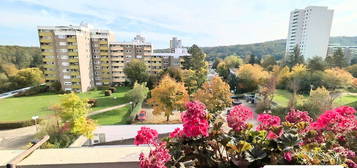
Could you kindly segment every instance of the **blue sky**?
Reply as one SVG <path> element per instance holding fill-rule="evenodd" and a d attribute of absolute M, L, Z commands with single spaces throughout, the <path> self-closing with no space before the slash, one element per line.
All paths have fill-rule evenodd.
<path fill-rule="evenodd" d="M 94 27 L 112 30 L 116 35 L 117 41 L 129 41 L 137 34 L 141 34 L 157 48 L 167 48 L 171 37 L 176 36 L 183 40 L 183 45 L 188 46 L 194 43 L 200 46 L 211 46 L 253 43 L 286 38 L 288 29 L 289 14 L 291 10 L 298 8 L 304 8 L 309 5 L 323 5 L 335 10 L 331 34 L 333 36 L 357 36 L 357 0 L 0 0 L 0 45 L 9 45 L 39 46 L 36 27 L 40 25 L 77 25 L 83 21 L 88 23 Z"/>

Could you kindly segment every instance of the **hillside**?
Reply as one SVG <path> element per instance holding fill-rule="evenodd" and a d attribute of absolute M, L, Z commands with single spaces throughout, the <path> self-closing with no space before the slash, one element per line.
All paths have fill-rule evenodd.
<path fill-rule="evenodd" d="M 207 55 L 208 59 L 213 59 L 216 57 L 220 57 L 222 58 L 229 55 L 235 54 L 240 56 L 244 56 L 248 55 L 253 54 L 260 57 L 266 55 L 272 55 L 276 57 L 276 59 L 281 59 L 285 52 L 285 47 L 286 39 L 281 39 L 279 40 L 269 41 L 261 43 L 248 44 L 244 45 L 232 45 L 226 46 L 206 47 L 202 47 L 202 48 Z M 330 42 L 330 44 L 351 45 L 357 45 L 357 37 L 346 37 L 343 36 L 339 37 L 331 37 Z M 164 52 L 169 50 L 165 49 L 161 49 L 159 50 L 154 50 L 158 52 Z"/>
<path fill-rule="evenodd" d="M 4 64 L 9 63 L 15 64 L 18 69 L 22 69 L 23 68 L 36 66 L 40 65 L 42 61 L 40 53 L 40 49 L 37 47 L 33 47 L 13 46 L 0 46 L 0 65 Z"/>

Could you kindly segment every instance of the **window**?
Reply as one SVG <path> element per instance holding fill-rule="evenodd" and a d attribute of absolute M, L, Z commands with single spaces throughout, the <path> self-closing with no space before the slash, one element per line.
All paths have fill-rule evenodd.
<path fill-rule="evenodd" d="M 66 86 L 71 85 L 72 85 L 72 82 L 64 82 L 64 85 L 68 85 Z"/>
<path fill-rule="evenodd" d="M 61 55 L 61 59 L 67 59 L 70 58 L 66 55 Z"/>
<path fill-rule="evenodd" d="M 62 46 L 66 46 L 68 44 L 65 42 L 59 42 L 59 45 Z"/>
<path fill-rule="evenodd" d="M 63 69 L 63 72 L 69 72 L 69 70 L 67 69 Z"/>
<path fill-rule="evenodd" d="M 69 66 L 69 63 L 67 62 L 62 62 L 62 65 L 65 66 Z"/>
<path fill-rule="evenodd" d="M 65 79 L 71 79 L 71 76 L 65 75 L 62 77 Z"/>
<path fill-rule="evenodd" d="M 67 49 L 57 49 L 57 52 L 67 52 Z"/>
<path fill-rule="evenodd" d="M 57 35 L 57 38 L 61 39 L 65 39 L 67 37 L 64 35 Z"/>

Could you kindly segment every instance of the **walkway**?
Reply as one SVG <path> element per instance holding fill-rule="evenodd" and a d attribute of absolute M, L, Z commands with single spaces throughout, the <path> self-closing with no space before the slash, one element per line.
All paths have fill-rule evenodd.
<path fill-rule="evenodd" d="M 127 103 L 119 105 L 106 108 L 92 112 L 89 114 L 87 115 L 90 116 L 102 113 L 116 109 L 124 107 L 130 104 L 131 103 Z"/>
<path fill-rule="evenodd" d="M 31 126 L 27 127 L 9 130 L 4 130 L 0 131 L 0 150 L 9 149 L 23 149 L 28 143 L 32 141 L 36 133 L 36 126 Z"/>

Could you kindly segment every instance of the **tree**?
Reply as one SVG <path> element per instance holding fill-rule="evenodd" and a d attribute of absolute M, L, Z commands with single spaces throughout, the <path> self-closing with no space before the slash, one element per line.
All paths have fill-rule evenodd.
<path fill-rule="evenodd" d="M 135 83 L 133 89 L 131 89 L 131 90 L 127 92 L 126 96 L 129 100 L 133 102 L 135 106 L 139 103 L 144 101 L 146 98 L 149 91 L 150 90 L 146 87 L 146 83 L 138 84 L 140 83 Z"/>
<path fill-rule="evenodd" d="M 308 60 L 308 68 L 312 71 L 322 71 L 326 69 L 327 65 L 325 61 L 324 61 L 322 57 L 313 57 L 313 58 Z"/>
<path fill-rule="evenodd" d="M 230 72 L 229 66 L 224 62 L 222 62 L 218 64 L 217 69 L 218 70 L 216 70 L 219 75 L 220 76 L 224 79 L 227 80 Z"/>
<path fill-rule="evenodd" d="M 342 69 L 338 68 L 330 68 L 332 69 L 327 69 L 323 72 L 325 72 L 324 79 L 327 85 L 328 89 L 332 89 L 333 90 L 337 88 L 345 88 L 352 85 L 353 76 L 348 72 Z"/>
<path fill-rule="evenodd" d="M 4 73 L 8 76 L 6 77 L 14 76 L 18 71 L 18 70 L 14 64 L 8 63 L 6 64 L 2 64 L 1 66 L 1 70 L 5 72 Z"/>
<path fill-rule="evenodd" d="M 217 69 L 218 64 L 224 61 L 222 60 L 224 59 L 219 58 L 215 58 L 215 60 L 212 65 L 212 69 Z"/>
<path fill-rule="evenodd" d="M 274 56 L 270 55 L 268 55 L 264 57 L 262 61 L 261 66 L 265 68 L 267 70 L 272 70 L 273 66 L 277 64 Z"/>
<path fill-rule="evenodd" d="M 224 63 L 229 67 L 227 68 L 239 68 L 240 65 L 243 65 L 243 61 L 239 56 L 233 55 L 231 55 L 229 56 L 224 59 Z"/>
<path fill-rule="evenodd" d="M 183 80 L 184 84 L 187 89 L 189 95 L 190 95 L 195 92 L 196 92 L 199 87 L 199 85 L 197 79 L 196 79 L 197 77 L 194 71 L 192 70 L 183 70 Z"/>
<path fill-rule="evenodd" d="M 357 76 L 357 64 L 353 64 L 355 65 L 352 65 L 346 68 L 346 70 L 352 74 L 352 76 L 356 78 Z"/>
<path fill-rule="evenodd" d="M 61 122 L 68 125 L 70 129 L 71 133 L 78 135 L 84 135 L 89 138 L 92 138 L 94 129 L 95 129 L 95 122 L 87 118 L 88 113 L 89 111 L 89 107 L 87 101 L 88 100 L 82 99 L 77 95 L 74 93 L 69 94 L 65 95 L 64 99 L 62 99 L 60 104 L 59 107 L 58 114 L 61 120 Z"/>
<path fill-rule="evenodd" d="M 334 53 L 332 59 L 332 64 L 331 62 L 329 66 L 332 67 L 337 67 L 342 68 L 347 66 L 348 65 L 347 60 L 341 48 L 338 48 Z"/>
<path fill-rule="evenodd" d="M 172 115 L 174 110 L 183 110 L 184 106 L 184 105 L 189 99 L 189 97 L 185 87 L 183 83 L 179 82 L 180 83 L 177 82 L 173 79 L 166 75 L 161 80 L 158 86 L 154 88 L 151 92 L 151 96 L 152 96 L 148 101 L 149 104 L 153 105 L 153 114 L 160 115 L 158 114 L 164 113 L 167 119 L 168 122 L 169 120 L 170 115 Z"/>
<path fill-rule="evenodd" d="M 253 91 L 257 89 L 258 89 L 258 85 L 261 84 L 262 81 L 268 77 L 268 72 L 263 69 L 260 65 L 254 64 L 255 65 L 249 64 L 243 64 L 236 72 L 236 73 L 238 77 L 238 87 L 237 87 L 239 92 L 246 92 Z"/>
<path fill-rule="evenodd" d="M 10 77 L 10 80 L 14 88 L 21 88 L 26 87 L 39 85 L 45 82 L 44 81 L 44 76 L 42 71 L 38 68 L 26 68 L 18 71 L 15 75 Z"/>
<path fill-rule="evenodd" d="M 270 72 L 267 78 L 265 78 L 259 87 L 259 92 L 261 96 L 262 94 L 263 99 L 261 105 L 263 109 L 261 110 L 271 110 L 272 103 L 274 96 L 274 95 L 276 88 L 277 83 L 279 82 L 282 69 L 280 66 L 274 66 L 272 72 Z"/>
<path fill-rule="evenodd" d="M 248 63 L 251 64 L 256 64 L 257 62 L 256 57 L 253 53 L 252 55 L 250 55 Z"/>
<path fill-rule="evenodd" d="M 177 81 L 182 82 L 183 80 L 183 73 L 181 68 L 177 67 L 169 67 L 165 69 L 164 69 L 160 76 L 168 75 L 173 78 Z"/>
<path fill-rule="evenodd" d="M 132 59 L 130 62 L 125 65 L 124 70 L 123 70 L 128 79 L 130 80 L 133 85 L 135 82 L 142 83 L 147 81 L 149 75 L 147 71 L 147 67 L 145 63 L 142 61 L 138 59 Z"/>
<path fill-rule="evenodd" d="M 293 52 L 289 54 L 286 61 L 286 65 L 290 67 L 292 67 L 298 64 L 303 64 L 304 62 L 304 57 L 301 55 L 299 46 L 297 44 L 294 48 Z"/>
<path fill-rule="evenodd" d="M 330 93 L 327 89 L 323 87 L 320 87 L 314 90 L 311 90 L 310 95 L 306 101 L 303 106 L 307 109 L 312 117 L 316 117 L 318 116 L 325 111 L 329 109 L 333 108 L 333 103 L 334 99 L 330 94 Z"/>
<path fill-rule="evenodd" d="M 220 77 L 215 77 L 210 81 L 206 81 L 203 85 L 201 89 L 197 90 L 197 91 L 193 96 L 194 99 L 199 101 L 206 105 L 207 109 L 210 113 L 217 114 L 217 112 L 224 110 L 226 108 L 231 106 L 232 102 L 231 96 L 232 96 L 229 85 L 223 81 Z"/>
<path fill-rule="evenodd" d="M 188 51 L 191 55 L 191 57 L 184 57 L 184 61 L 183 65 L 184 69 L 191 69 L 197 71 L 207 70 L 208 63 L 205 61 L 206 55 L 197 45 L 193 44 L 189 49 Z"/>

